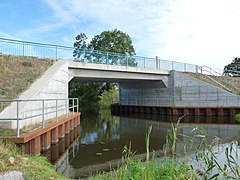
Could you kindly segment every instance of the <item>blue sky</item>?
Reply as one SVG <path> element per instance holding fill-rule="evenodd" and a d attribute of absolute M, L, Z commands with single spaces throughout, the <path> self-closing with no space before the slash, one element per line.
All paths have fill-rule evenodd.
<path fill-rule="evenodd" d="M 61 45 L 72 46 L 76 35 L 82 32 L 86 33 L 90 39 L 105 30 L 120 29 L 131 36 L 137 55 L 151 57 L 157 56 L 162 59 L 173 60 L 182 62 L 208 66 L 216 68 L 223 68 L 223 66 L 231 62 L 234 57 L 240 57 L 240 49 L 239 45 L 240 39 L 240 0 L 123 0 L 91 0 L 87 1 L 81 0 L 2 0 L 0 4 L 0 16 L 1 20 L 0 27 L 0 37 Z"/>

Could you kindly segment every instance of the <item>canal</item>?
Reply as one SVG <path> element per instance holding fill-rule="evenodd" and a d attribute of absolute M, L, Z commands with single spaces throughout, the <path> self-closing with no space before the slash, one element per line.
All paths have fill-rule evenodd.
<path fill-rule="evenodd" d="M 74 178 L 83 177 L 93 174 L 97 171 L 102 170 L 109 170 L 109 161 L 111 161 L 111 166 L 118 166 L 119 159 L 121 159 L 123 150 L 125 145 L 130 146 L 133 151 L 137 154 L 142 154 L 146 152 L 145 147 L 145 139 L 146 133 L 149 127 L 152 126 L 152 130 L 150 138 L 150 149 L 156 151 L 161 150 L 166 143 L 166 137 L 168 132 L 172 127 L 171 122 L 176 122 L 179 118 L 175 116 L 168 116 L 153 114 L 131 114 L 111 115 L 111 111 L 100 111 L 96 109 L 89 109 L 82 112 L 80 130 L 80 136 L 75 139 L 76 133 L 72 132 L 63 139 L 57 144 L 52 146 L 50 150 L 44 153 L 55 166 L 56 170 L 68 177 Z M 191 136 L 192 131 L 195 127 L 199 127 L 204 134 L 208 137 L 210 144 L 212 139 L 218 137 L 225 141 L 229 141 L 240 134 L 240 125 L 232 118 L 225 116 L 216 117 L 216 116 L 209 117 L 201 116 L 193 117 L 185 116 L 180 123 L 182 127 L 178 129 L 178 133 Z"/>

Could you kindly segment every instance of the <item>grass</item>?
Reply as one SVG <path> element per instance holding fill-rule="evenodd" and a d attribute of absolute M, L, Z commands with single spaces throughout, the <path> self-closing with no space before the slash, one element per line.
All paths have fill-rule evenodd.
<path fill-rule="evenodd" d="M 135 180 L 144 179 L 150 180 L 154 179 L 169 180 L 179 180 L 194 179 L 195 175 L 190 173 L 194 171 L 192 171 L 190 166 L 187 165 L 183 162 L 177 162 L 176 160 L 167 158 L 169 159 L 163 159 L 160 161 L 157 159 L 153 159 L 149 161 L 148 166 L 145 162 L 134 160 L 127 161 L 125 164 L 116 171 L 115 172 L 111 172 L 107 174 L 102 174 L 92 177 L 88 179 L 97 180 L 101 179 L 104 180 L 111 180 L 120 179 L 125 180 L 131 179 Z M 147 171 L 149 173 L 149 177 L 147 173 Z M 145 170 L 148 169 L 148 171 Z"/>
<path fill-rule="evenodd" d="M 31 179 L 40 180 L 45 179 L 43 180 L 53 179 L 57 179 L 61 180 L 62 179 L 67 179 L 62 176 L 62 175 L 58 173 L 54 170 L 52 165 L 48 162 L 46 158 L 41 156 L 22 156 L 20 152 L 16 145 L 9 141 L 5 140 L 0 140 L 0 173 L 1 173 L 13 170 L 17 170 L 22 172 L 26 180 Z"/>
<path fill-rule="evenodd" d="M 26 57 L 20 56 L 4 55 L 0 55 L 0 99 L 16 99 L 22 93 L 26 90 L 27 90 L 30 85 L 46 71 L 54 62 L 53 60 L 37 58 L 35 57 Z M 7 103 L 0 103 L 0 112 L 8 105 L 10 104 Z"/>
<path fill-rule="evenodd" d="M 211 76 L 213 75 L 209 76 L 217 82 L 212 81 L 214 80 L 212 80 L 206 77 L 206 75 L 199 73 L 194 73 L 186 72 L 185 74 L 189 75 L 197 79 L 212 85 L 227 91 L 230 89 L 232 92 L 233 93 L 237 95 L 240 95 L 240 78 L 225 76 Z M 218 84 L 219 83 L 226 87 L 227 89 L 224 88 Z"/>
<path fill-rule="evenodd" d="M 135 153 L 131 149 L 131 143 L 128 149 L 125 147 L 123 152 L 124 154 L 124 164 L 120 168 L 115 171 L 105 174 L 99 174 L 89 179 L 95 180 L 102 179 L 104 180 L 113 179 L 113 180 L 118 179 L 124 180 L 131 179 L 135 180 L 142 179 L 150 180 L 154 179 L 169 180 L 180 180 L 193 179 L 197 179 L 198 175 L 193 169 L 191 165 L 188 164 L 184 161 L 178 161 L 175 156 L 162 158 L 160 159 L 153 156 L 150 160 L 149 153 L 150 137 L 152 126 L 150 126 L 146 135 L 146 161 L 136 160 L 132 160 L 131 158 Z M 178 127 L 172 126 L 175 134 Z"/>

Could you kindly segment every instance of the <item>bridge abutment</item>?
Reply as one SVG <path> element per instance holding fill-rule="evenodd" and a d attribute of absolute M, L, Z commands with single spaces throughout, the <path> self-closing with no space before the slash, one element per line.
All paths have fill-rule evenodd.
<path fill-rule="evenodd" d="M 161 79 L 158 81 L 150 82 L 152 81 L 143 82 L 120 82 L 120 97 L 118 105 L 113 105 L 113 109 L 120 111 L 129 111 L 149 113 L 155 113 L 177 115 L 183 114 L 192 115 L 234 115 L 239 112 L 240 102 L 240 97 L 229 92 L 194 78 L 190 76 L 180 72 L 175 71 L 171 71 L 169 76 L 164 78 L 169 78 L 164 81 Z"/>

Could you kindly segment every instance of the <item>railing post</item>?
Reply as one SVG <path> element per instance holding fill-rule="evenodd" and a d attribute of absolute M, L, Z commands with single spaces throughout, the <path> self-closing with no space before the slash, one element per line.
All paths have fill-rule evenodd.
<path fill-rule="evenodd" d="M 109 53 L 107 51 L 107 55 L 106 64 L 108 64 L 108 59 Z"/>
<path fill-rule="evenodd" d="M 45 103 L 43 99 L 42 101 L 42 128 L 44 128 L 45 124 L 44 120 L 46 119 L 44 119 L 45 115 L 45 104 L 44 106 Z"/>
<path fill-rule="evenodd" d="M 58 100 L 56 100 L 56 119 L 58 123 Z"/>
<path fill-rule="evenodd" d="M 22 53 L 23 57 L 25 53 L 24 50 L 25 43 L 23 41 L 23 55 Z"/>
<path fill-rule="evenodd" d="M 55 49 L 56 47 L 55 52 L 56 50 L 55 54 L 56 52 L 55 57 L 56 61 L 58 58 L 58 47 L 56 45 Z"/>
<path fill-rule="evenodd" d="M 19 125 L 19 101 L 17 99 L 17 136 L 18 138 L 20 134 Z"/>
<path fill-rule="evenodd" d="M 66 117 L 68 117 L 68 99 L 65 100 L 66 113 Z"/>
<path fill-rule="evenodd" d="M 172 60 L 172 70 L 174 70 L 174 62 Z"/>
<path fill-rule="evenodd" d="M 144 69 L 145 67 L 145 56 L 144 58 Z"/>
<path fill-rule="evenodd" d="M 75 102 L 73 97 L 72 99 L 72 108 L 73 112 L 72 116 L 74 113 L 74 104 Z"/>
<path fill-rule="evenodd" d="M 76 101 L 77 99 L 77 114 L 79 111 L 79 99 L 77 97 Z"/>
<path fill-rule="evenodd" d="M 184 72 L 186 72 L 186 63 L 184 63 Z"/>
<path fill-rule="evenodd" d="M 2 48 L 3 50 L 2 45 L 2 40 L 1 43 L 1 48 L 0 53 L 3 54 L 3 51 Z"/>

